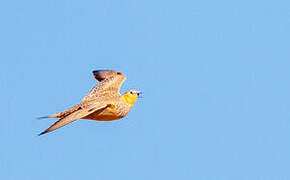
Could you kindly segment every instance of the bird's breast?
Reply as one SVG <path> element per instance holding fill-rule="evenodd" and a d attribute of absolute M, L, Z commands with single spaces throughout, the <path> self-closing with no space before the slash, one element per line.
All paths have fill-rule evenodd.
<path fill-rule="evenodd" d="M 101 121 L 110 121 L 120 119 L 124 117 L 129 111 L 125 109 L 119 108 L 111 105 L 103 109 L 97 111 L 87 116 L 82 118 L 83 119 L 87 119 Z"/>

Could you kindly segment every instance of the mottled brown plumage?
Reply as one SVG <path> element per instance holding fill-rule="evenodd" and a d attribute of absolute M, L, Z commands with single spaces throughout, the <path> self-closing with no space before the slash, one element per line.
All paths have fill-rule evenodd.
<path fill-rule="evenodd" d="M 139 96 L 140 91 L 131 90 L 122 95 L 120 93 L 120 88 L 126 77 L 123 73 L 115 71 L 107 70 L 101 70 L 97 71 L 93 71 L 94 77 L 100 83 L 94 87 L 83 99 L 83 101 L 79 104 L 64 111 L 43 118 L 61 118 L 47 129 L 38 135 L 41 135 L 47 133 L 64 126 L 78 119 L 86 119 L 102 121 L 109 121 L 118 119 L 122 118 L 127 115 L 136 100 Z"/>

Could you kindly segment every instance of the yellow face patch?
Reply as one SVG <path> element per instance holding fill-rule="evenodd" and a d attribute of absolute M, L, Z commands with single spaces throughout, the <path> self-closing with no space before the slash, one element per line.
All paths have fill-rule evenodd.
<path fill-rule="evenodd" d="M 124 100 L 127 104 L 130 104 L 130 106 L 134 105 L 135 101 L 136 101 L 136 97 L 132 94 L 128 93 L 124 94 L 122 96 Z"/>

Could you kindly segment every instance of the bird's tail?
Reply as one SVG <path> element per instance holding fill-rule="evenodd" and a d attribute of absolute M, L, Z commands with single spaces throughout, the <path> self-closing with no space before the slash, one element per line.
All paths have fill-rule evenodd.
<path fill-rule="evenodd" d="M 50 115 L 51 116 L 46 116 L 40 117 L 37 119 L 52 118 L 63 118 L 67 116 L 73 112 L 74 112 L 79 109 L 80 106 L 78 105 L 73 107 L 72 107 L 64 111 Z"/>
<path fill-rule="evenodd" d="M 49 116 L 45 116 L 39 117 L 36 119 L 40 119 L 51 118 L 61 118 L 62 117 L 61 113 L 57 113 Z"/>

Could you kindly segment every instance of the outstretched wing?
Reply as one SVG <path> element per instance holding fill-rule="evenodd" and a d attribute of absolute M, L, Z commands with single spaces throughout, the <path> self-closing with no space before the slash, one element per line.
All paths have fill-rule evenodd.
<path fill-rule="evenodd" d="M 100 82 L 100 83 L 91 90 L 85 98 L 83 98 L 83 101 L 86 101 L 94 99 L 98 97 L 106 95 L 107 96 L 114 97 L 120 95 L 120 88 L 123 83 L 126 79 L 126 77 L 123 73 L 115 71 L 109 70 L 102 70 L 98 71 L 93 71 L 94 76 L 96 80 Z"/>
<path fill-rule="evenodd" d="M 100 110 L 105 108 L 110 104 L 108 104 L 104 102 L 86 102 L 88 103 L 77 105 L 79 106 L 77 110 L 73 112 L 62 118 L 61 118 L 47 129 L 38 135 L 42 135 L 55 130 L 68 124 L 76 120 L 86 116 L 90 114 L 96 112 L 94 111 Z"/>
<path fill-rule="evenodd" d="M 111 77 L 116 75 L 118 73 L 117 71 L 109 70 L 96 70 L 92 72 L 94 76 L 95 79 L 99 82 L 100 82 Z"/>

